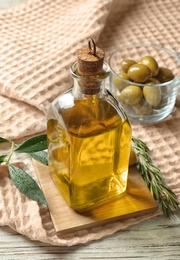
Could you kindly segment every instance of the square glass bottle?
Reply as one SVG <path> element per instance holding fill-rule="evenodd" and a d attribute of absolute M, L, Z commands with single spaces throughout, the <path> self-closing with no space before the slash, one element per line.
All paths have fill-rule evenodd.
<path fill-rule="evenodd" d="M 104 61 L 104 53 L 100 48 L 96 47 L 94 41 L 90 38 L 88 46 L 83 47 L 77 52 L 78 60 L 70 69 L 71 75 L 74 79 L 74 86 L 69 90 L 58 97 L 52 104 L 49 109 L 47 117 L 48 122 L 47 127 L 49 166 L 50 175 L 70 207 L 78 211 L 84 211 L 116 198 L 126 190 L 127 184 L 129 161 L 131 141 L 131 128 L 127 116 L 123 111 L 119 103 L 114 97 L 105 87 L 105 81 L 109 75 L 109 67 Z"/>

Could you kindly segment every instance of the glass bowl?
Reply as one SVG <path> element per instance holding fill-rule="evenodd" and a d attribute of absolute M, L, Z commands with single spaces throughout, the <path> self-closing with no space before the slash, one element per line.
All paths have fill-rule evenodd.
<path fill-rule="evenodd" d="M 121 47 L 116 50 L 110 55 L 109 64 L 111 69 L 109 90 L 120 102 L 123 108 L 132 123 L 133 122 L 143 124 L 158 122 L 166 118 L 173 110 L 177 96 L 178 91 L 178 87 L 180 84 L 180 59 L 175 51 L 153 44 L 142 44 L 138 43 Z M 136 64 L 124 61 L 124 60 L 133 60 Z M 156 63 L 152 63 L 150 62 L 155 59 Z M 131 69 L 127 68 L 131 65 Z M 140 71 L 141 75 L 137 75 Z M 143 57 L 147 58 L 142 59 Z"/>

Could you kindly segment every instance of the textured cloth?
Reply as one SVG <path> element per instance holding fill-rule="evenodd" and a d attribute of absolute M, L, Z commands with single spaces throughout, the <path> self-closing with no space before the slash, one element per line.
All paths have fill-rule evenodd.
<path fill-rule="evenodd" d="M 74 1 L 68 0 L 29 0 L 17 7 L 0 12 L 0 132 L 1 137 L 16 139 L 46 131 L 46 114 L 49 104 L 61 93 L 71 87 L 71 80 L 68 69 L 75 60 L 75 53 L 80 46 L 87 43 L 87 38 L 92 37 L 106 53 L 106 57 L 108 61 L 109 54 L 118 47 L 127 43 L 142 41 L 157 43 L 180 52 L 180 29 L 179 22 L 180 4 L 179 0 L 153 0 L 149 1 L 139 0 L 103 0 L 78 0 Z M 103 226 L 77 232 L 69 235 L 58 237 L 55 233 L 49 214 L 48 208 L 39 205 L 35 202 L 28 199 L 18 192 L 5 172 L 0 181 L 0 226 L 7 225 L 30 239 L 61 246 L 68 246 L 86 242 L 104 237 L 133 224 L 141 222 L 158 214 L 152 214 L 123 221 L 119 221 Z M 180 126 L 180 97 L 178 96 L 174 111 L 167 119 L 162 122 L 145 126 L 139 125 L 132 125 L 134 135 L 146 142 L 152 152 L 152 156 L 155 163 L 161 170 L 169 186 L 180 200 L 180 166 L 179 162 L 180 150 L 180 136 L 179 132 Z M 21 157 L 17 159 L 26 163 L 23 167 L 36 179 L 34 169 L 28 158 Z M 6 171 L 5 167 L 0 167 L 0 173 Z"/>

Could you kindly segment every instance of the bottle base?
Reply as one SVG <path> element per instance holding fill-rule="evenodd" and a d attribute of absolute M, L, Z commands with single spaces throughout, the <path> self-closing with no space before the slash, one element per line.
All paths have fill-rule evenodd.
<path fill-rule="evenodd" d="M 50 175 L 57 188 L 69 206 L 74 210 L 78 212 L 85 212 L 103 205 L 120 198 L 126 193 L 127 185 L 127 172 L 120 175 L 119 178 L 115 177 L 111 177 L 111 181 L 107 178 L 101 181 L 81 187 L 69 183 L 68 179 L 62 177 L 62 175 L 58 176 L 56 173 Z"/>
<path fill-rule="evenodd" d="M 103 201 L 93 203 L 90 205 L 83 208 L 75 208 L 71 205 L 69 205 L 72 209 L 78 213 L 83 214 L 92 210 L 97 209 L 103 206 L 103 205 L 110 204 L 110 203 L 115 201 L 118 200 L 122 199 L 127 193 L 127 190 L 126 190 L 121 193 L 107 199 L 101 200 Z"/>

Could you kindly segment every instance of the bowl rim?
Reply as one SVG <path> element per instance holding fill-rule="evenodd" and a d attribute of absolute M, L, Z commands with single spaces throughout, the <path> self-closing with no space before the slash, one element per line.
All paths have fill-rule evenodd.
<path fill-rule="evenodd" d="M 129 84 L 133 85 L 142 86 L 155 86 L 160 87 L 168 85 L 173 83 L 180 82 L 180 75 L 169 81 L 157 84 L 149 85 L 151 84 L 145 83 L 138 83 L 128 80 L 125 79 L 121 77 L 112 69 L 111 60 L 113 56 L 121 50 L 125 48 L 134 47 L 138 47 L 145 46 L 154 48 L 163 50 L 164 52 L 169 53 L 169 55 L 173 56 L 179 63 L 180 65 L 180 56 L 175 50 L 164 47 L 161 45 L 156 44 L 152 43 L 142 42 L 136 42 L 130 44 L 122 45 L 122 47 L 120 47 L 114 50 L 110 55 L 108 63 L 110 68 L 111 72 L 112 73 L 118 78 L 124 81 Z"/>

